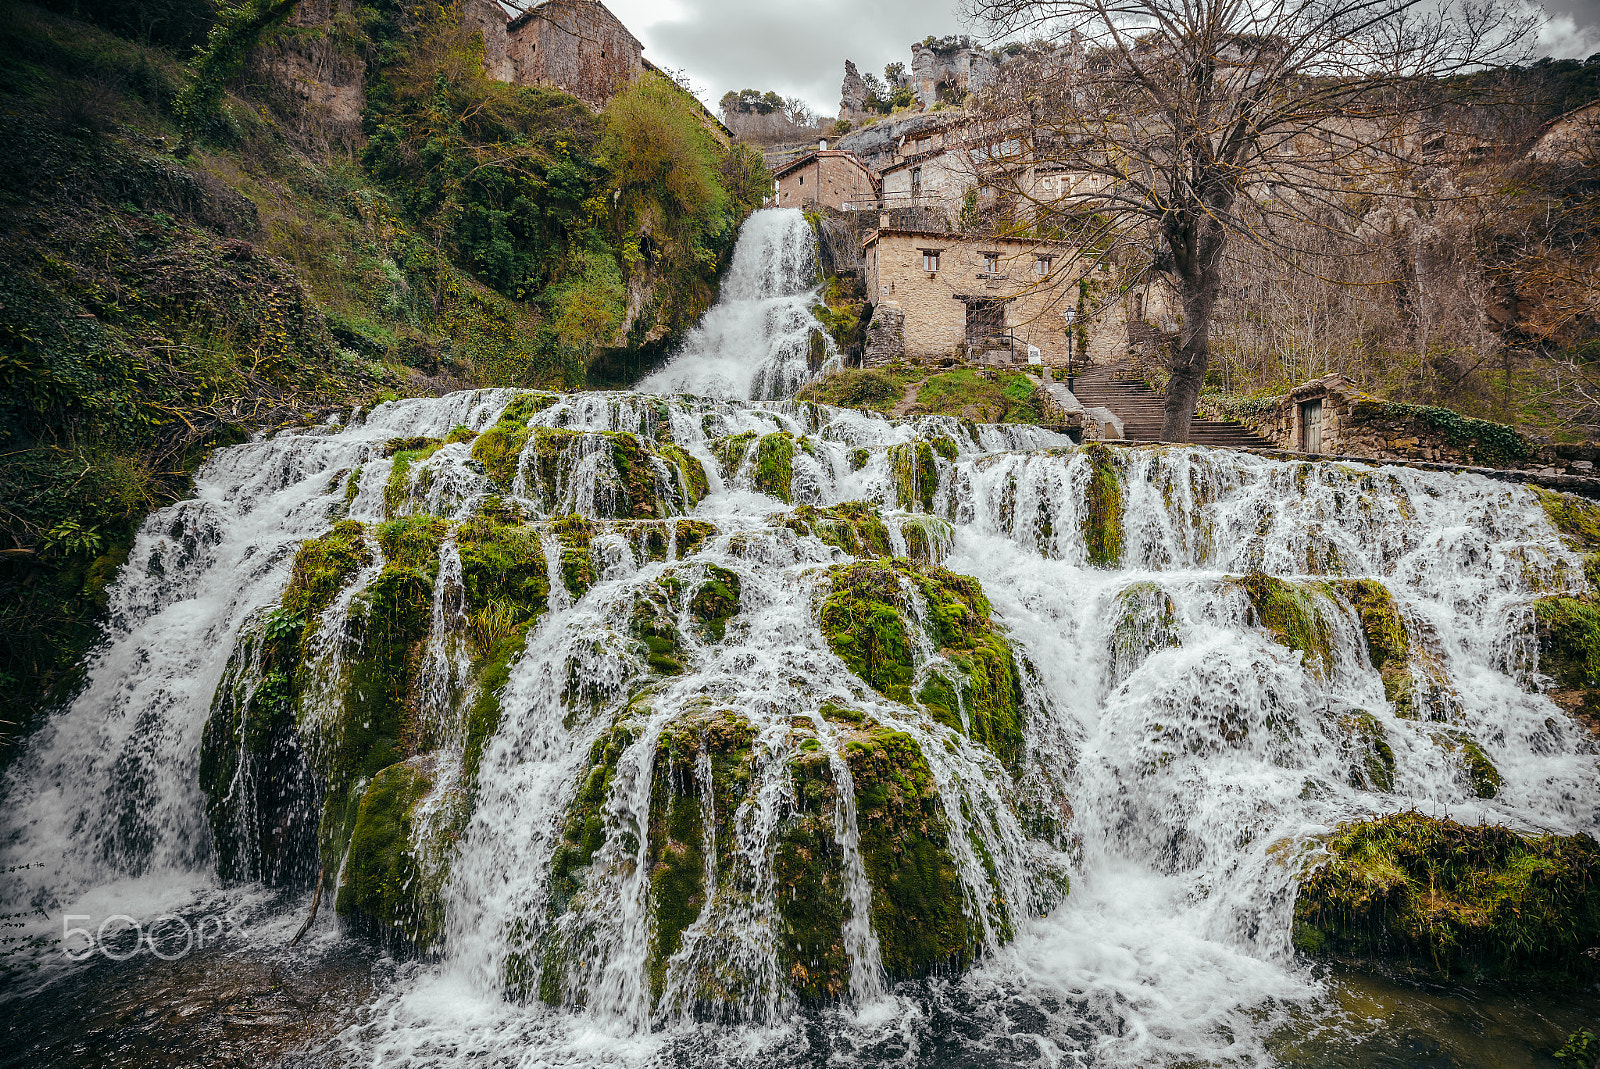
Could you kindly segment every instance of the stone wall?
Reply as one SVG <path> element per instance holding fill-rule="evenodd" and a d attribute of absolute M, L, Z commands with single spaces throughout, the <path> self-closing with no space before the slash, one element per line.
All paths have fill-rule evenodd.
<path fill-rule="evenodd" d="M 506 25 L 506 53 L 518 84 L 554 86 L 578 97 L 597 110 L 604 108 L 614 94 L 645 72 L 641 44 L 603 4 L 593 0 L 549 0 Z"/>
<path fill-rule="evenodd" d="M 904 324 L 905 314 L 896 303 L 891 301 L 877 304 L 873 310 L 872 318 L 868 328 L 867 342 L 862 356 L 861 367 L 866 368 L 881 367 L 904 360 L 906 353 Z"/>
<path fill-rule="evenodd" d="M 1319 453 L 1375 459 L 1405 460 L 1483 466 L 1534 472 L 1544 475 L 1593 476 L 1600 449 L 1595 443 L 1565 445 L 1536 443 L 1505 425 L 1464 417 L 1447 409 L 1387 402 L 1363 393 L 1343 375 L 1336 374 L 1299 385 L 1283 396 L 1260 399 L 1201 397 L 1200 409 L 1202 417 L 1236 420 L 1284 450 L 1305 452 L 1308 403 L 1321 402 Z"/>
<path fill-rule="evenodd" d="M 1078 267 L 1067 262 L 1071 250 L 1056 243 L 942 233 L 881 230 L 865 242 L 864 261 L 869 299 L 875 306 L 892 301 L 905 316 L 905 352 L 912 359 L 951 357 L 967 358 L 967 299 L 1000 300 L 1005 302 L 1001 329 L 1017 339 L 1017 362 L 1026 363 L 1027 345 L 1037 346 L 1047 364 L 1065 364 L 1066 337 L 1062 311 L 1077 304 Z M 938 272 L 924 270 L 924 249 L 940 251 Z M 1039 275 L 1034 264 L 1041 254 L 1055 257 L 1051 273 Z M 999 253 L 997 270 L 987 271 L 984 252 Z"/>

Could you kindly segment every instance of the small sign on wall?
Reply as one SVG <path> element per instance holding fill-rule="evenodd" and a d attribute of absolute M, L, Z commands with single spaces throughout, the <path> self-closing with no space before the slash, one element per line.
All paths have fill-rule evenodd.
<path fill-rule="evenodd" d="M 1043 363 L 1041 350 L 1036 346 L 1028 345 L 1028 364 L 1034 366 L 1041 366 Z"/>

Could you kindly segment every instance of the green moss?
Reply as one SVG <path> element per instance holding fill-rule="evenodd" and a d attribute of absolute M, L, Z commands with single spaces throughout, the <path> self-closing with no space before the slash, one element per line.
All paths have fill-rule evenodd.
<path fill-rule="evenodd" d="M 682 673 L 686 657 L 682 647 L 682 638 L 676 626 L 676 615 L 666 591 L 655 585 L 641 591 L 636 598 L 630 617 L 629 632 L 646 647 L 646 663 L 652 670 L 665 675 L 677 675 Z"/>
<path fill-rule="evenodd" d="M 1306 666 L 1315 668 L 1324 678 L 1332 672 L 1332 630 L 1314 596 L 1289 582 L 1257 572 L 1235 582 L 1247 595 L 1253 610 L 1251 623 L 1270 632 L 1279 644 L 1304 653 Z"/>
<path fill-rule="evenodd" d="M 900 532 L 905 544 L 907 558 L 918 563 L 935 564 L 943 557 L 942 549 L 950 544 L 953 532 L 950 524 L 945 520 L 925 515 L 911 515 L 901 518 Z"/>
<path fill-rule="evenodd" d="M 968 915 L 963 885 L 948 846 L 948 827 L 930 770 L 914 738 L 902 732 L 877 727 L 850 739 L 844 750 L 854 784 L 862 861 L 873 887 L 872 918 L 885 971 L 891 979 L 917 977 L 939 969 L 961 970 L 971 963 L 981 944 L 981 927 Z"/>
<path fill-rule="evenodd" d="M 574 598 L 579 598 L 593 585 L 596 575 L 593 565 L 591 547 L 594 534 L 593 526 L 587 518 L 579 515 L 566 515 L 550 521 L 550 525 L 562 548 L 560 567 L 564 585 Z"/>
<path fill-rule="evenodd" d="M 1435 731 L 1431 736 L 1435 744 L 1453 758 L 1476 796 L 1486 799 L 1496 797 L 1503 784 L 1503 778 L 1477 742 L 1467 733 L 1457 730 Z"/>
<path fill-rule="evenodd" d="M 1542 971 L 1587 979 L 1600 975 L 1600 965 L 1583 952 L 1600 941 L 1600 847 L 1589 835 L 1526 837 L 1499 826 L 1470 827 L 1404 812 L 1370 822 L 1342 826 L 1328 841 L 1329 862 L 1304 882 L 1295 905 L 1295 944 L 1306 952 L 1396 958 L 1414 967 L 1444 976 L 1481 971 L 1507 975 Z"/>
<path fill-rule="evenodd" d="M 1600 687 L 1600 607 L 1590 598 L 1549 597 L 1535 600 L 1534 609 L 1540 644 L 1540 668 L 1563 688 L 1575 689 Z"/>
<path fill-rule="evenodd" d="M 947 461 L 954 462 L 959 454 L 959 447 L 955 440 L 949 436 L 943 435 L 930 439 L 929 443 L 934 452 Z"/>
<path fill-rule="evenodd" d="M 375 534 L 387 562 L 392 566 L 412 569 L 427 576 L 430 581 L 437 576 L 439 552 L 444 538 L 451 526 L 448 522 L 432 516 L 418 515 L 388 521 L 376 527 Z"/>
<path fill-rule="evenodd" d="M 403 437 L 389 439 L 382 448 L 382 457 L 397 457 L 404 453 L 429 455 L 444 443 L 441 439 L 429 437 Z"/>
<path fill-rule="evenodd" d="M 906 511 L 932 511 L 939 483 L 939 476 L 935 450 L 929 442 L 918 442 L 893 445 L 888 448 L 887 455 L 897 508 Z"/>
<path fill-rule="evenodd" d="M 365 538 L 365 528 L 357 521 L 346 520 L 338 522 L 326 536 L 304 542 L 297 552 L 289 584 L 282 601 L 284 611 L 293 616 L 309 619 L 321 614 L 359 570 L 371 562 L 372 555 Z"/>
<path fill-rule="evenodd" d="M 857 501 L 827 507 L 801 506 L 788 513 L 772 517 L 769 522 L 786 527 L 803 537 L 814 536 L 852 556 L 860 558 L 887 558 L 892 555 L 888 530 L 878 509 L 869 503 Z"/>
<path fill-rule="evenodd" d="M 741 581 L 736 573 L 715 565 L 707 565 L 705 580 L 696 591 L 690 603 L 689 609 L 705 637 L 714 642 L 721 642 L 724 638 L 727 621 L 739 613 L 740 607 Z"/>
<path fill-rule="evenodd" d="M 858 448 L 851 451 L 849 455 L 849 465 L 852 472 L 859 471 L 865 468 L 870 458 L 870 452 L 865 449 Z"/>
<path fill-rule="evenodd" d="M 1388 793 L 1393 793 L 1396 761 L 1383 726 L 1370 714 L 1361 710 L 1357 710 L 1339 720 L 1340 739 L 1351 761 L 1347 779 L 1350 785 L 1358 789 Z"/>
<path fill-rule="evenodd" d="M 759 437 L 755 432 L 744 432 L 739 434 L 717 438 L 711 441 L 708 447 L 719 463 L 722 477 L 726 480 L 735 475 L 744 463 L 751 447 Z"/>
<path fill-rule="evenodd" d="M 561 399 L 559 395 L 547 392 L 518 392 L 503 411 L 499 424 L 524 424 L 533 416 L 557 404 Z"/>
<path fill-rule="evenodd" d="M 502 422 L 487 430 L 476 439 L 472 451 L 472 458 L 480 464 L 497 488 L 502 492 L 509 491 L 515 480 L 520 455 L 525 448 L 531 432 L 524 426 Z"/>
<path fill-rule="evenodd" d="M 1120 563 L 1124 550 L 1124 536 L 1122 522 L 1123 507 L 1121 479 L 1112 451 L 1104 445 L 1094 444 L 1084 450 L 1091 472 L 1087 490 L 1083 518 L 1083 534 L 1088 564 L 1101 567 L 1114 567 Z"/>
<path fill-rule="evenodd" d="M 774 496 L 787 503 L 792 498 L 793 459 L 795 448 L 794 437 L 786 432 L 777 432 L 762 436 L 757 444 L 753 485 L 756 490 Z"/>
<path fill-rule="evenodd" d="M 295 728 L 292 672 L 304 621 L 279 609 L 253 617 L 242 629 L 215 695 L 202 733 L 198 779 L 203 794 L 219 876 L 225 880 L 260 881 L 274 887 L 306 881 L 315 875 L 315 815 L 305 803 L 316 788 Z"/>
<path fill-rule="evenodd" d="M 677 470 L 683 488 L 687 497 L 686 510 L 692 509 L 709 494 L 709 484 L 704 467 L 700 461 L 678 446 L 670 444 L 656 444 L 655 451 Z"/>
<path fill-rule="evenodd" d="M 1362 627 L 1372 667 L 1380 672 L 1386 697 L 1399 717 L 1416 718 L 1415 685 L 1411 670 L 1411 643 L 1395 602 L 1384 584 L 1374 579 L 1333 581 L 1330 586 L 1341 592 L 1355 611 Z"/>
<path fill-rule="evenodd" d="M 913 705 L 911 687 L 917 668 L 909 635 L 914 623 L 907 610 L 908 586 L 924 599 L 931 641 L 948 662 L 919 689 L 916 699 L 934 719 L 962 732 L 986 747 L 1009 768 L 1020 758 L 1022 746 L 1021 688 L 1018 671 L 1008 643 L 989 621 L 990 607 L 977 580 L 936 567 L 872 563 L 839 566 L 831 570 L 832 591 L 822 605 L 821 626 L 831 648 L 855 674 L 889 699 Z"/>
<path fill-rule="evenodd" d="M 1112 637 L 1112 653 L 1119 677 L 1124 677 L 1139 668 L 1152 652 L 1165 648 L 1175 648 L 1182 645 L 1177 625 L 1177 608 L 1170 595 L 1155 582 L 1146 581 L 1132 584 L 1117 595 L 1114 610 L 1118 618 Z"/>
<path fill-rule="evenodd" d="M 464 425 L 457 425 L 449 432 L 444 440 L 445 445 L 473 442 L 477 439 L 479 433 Z"/>
<path fill-rule="evenodd" d="M 1600 505 L 1574 495 L 1558 493 L 1535 487 L 1529 487 L 1536 495 L 1549 520 L 1572 550 L 1585 555 L 1585 576 L 1593 592 L 1600 593 Z"/>
<path fill-rule="evenodd" d="M 521 626 L 537 618 L 547 607 L 549 580 L 547 564 L 537 529 L 529 526 L 503 524 L 481 514 L 457 527 L 456 543 L 461 562 L 468 612 L 476 619 L 495 606 L 509 607 L 513 615 L 511 626 Z M 486 655 L 495 643 L 490 640 L 480 642 L 480 656 Z"/>
<path fill-rule="evenodd" d="M 837 792 L 828 755 L 820 749 L 814 736 L 807 736 L 787 764 L 794 793 L 791 812 L 778 828 L 773 859 L 773 877 L 779 924 L 778 952 L 780 964 L 797 996 L 806 1001 L 829 1001 L 841 998 L 849 991 L 850 964 L 842 936 L 848 910 L 842 877 L 844 859 L 835 839 L 834 820 Z"/>
<path fill-rule="evenodd" d="M 338 914 L 405 946 L 425 951 L 436 948 L 442 937 L 444 914 L 443 892 L 451 854 L 465 824 L 465 806 L 461 799 L 443 803 L 432 819 L 420 809 L 434 788 L 434 777 L 421 762 L 412 761 L 395 764 L 379 772 L 361 795 L 336 902 Z M 433 821 L 441 821 L 443 827 L 430 827 Z M 419 841 L 427 844 L 427 849 L 418 850 Z"/>

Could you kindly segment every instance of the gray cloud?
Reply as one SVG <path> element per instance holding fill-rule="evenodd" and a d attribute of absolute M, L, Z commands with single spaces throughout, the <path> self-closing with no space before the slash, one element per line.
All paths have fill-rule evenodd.
<path fill-rule="evenodd" d="M 804 97 L 821 115 L 836 115 L 845 59 L 854 60 L 862 71 L 881 72 L 886 63 L 910 59 L 909 45 L 927 36 L 965 32 L 950 0 L 683 0 L 608 0 L 609 6 L 645 43 L 647 57 L 662 67 L 685 71 L 711 107 L 728 90 L 751 88 Z M 1583 58 L 1600 48 L 1600 0 L 1544 0 L 1551 21 L 1539 38 L 1540 52 Z"/>
<path fill-rule="evenodd" d="M 662 67 L 685 70 L 712 105 L 727 91 L 754 88 L 803 97 L 822 115 L 837 115 L 845 60 L 853 59 L 862 71 L 880 72 L 889 61 L 910 62 L 910 44 L 927 36 L 964 32 L 949 4 L 910 0 L 676 0 L 674 17 L 636 27 L 629 17 L 635 9 L 659 8 L 659 0 L 620 0 L 611 6 L 646 44 L 646 56 Z"/>

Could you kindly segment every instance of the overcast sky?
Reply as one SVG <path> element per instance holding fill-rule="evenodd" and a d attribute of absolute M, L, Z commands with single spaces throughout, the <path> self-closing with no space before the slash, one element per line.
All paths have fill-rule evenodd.
<path fill-rule="evenodd" d="M 802 96 L 823 115 L 837 115 L 845 59 L 854 60 L 862 72 L 880 72 L 889 61 L 909 62 L 909 45 L 927 36 L 964 32 L 949 0 L 660 0 L 605 0 L 608 6 L 645 43 L 647 57 L 661 67 L 686 71 L 702 97 L 712 108 L 726 91 L 752 88 Z M 1540 53 L 1582 59 L 1600 50 L 1600 0 L 1547 0 L 1544 6 L 1551 17 L 1540 38 Z"/>

